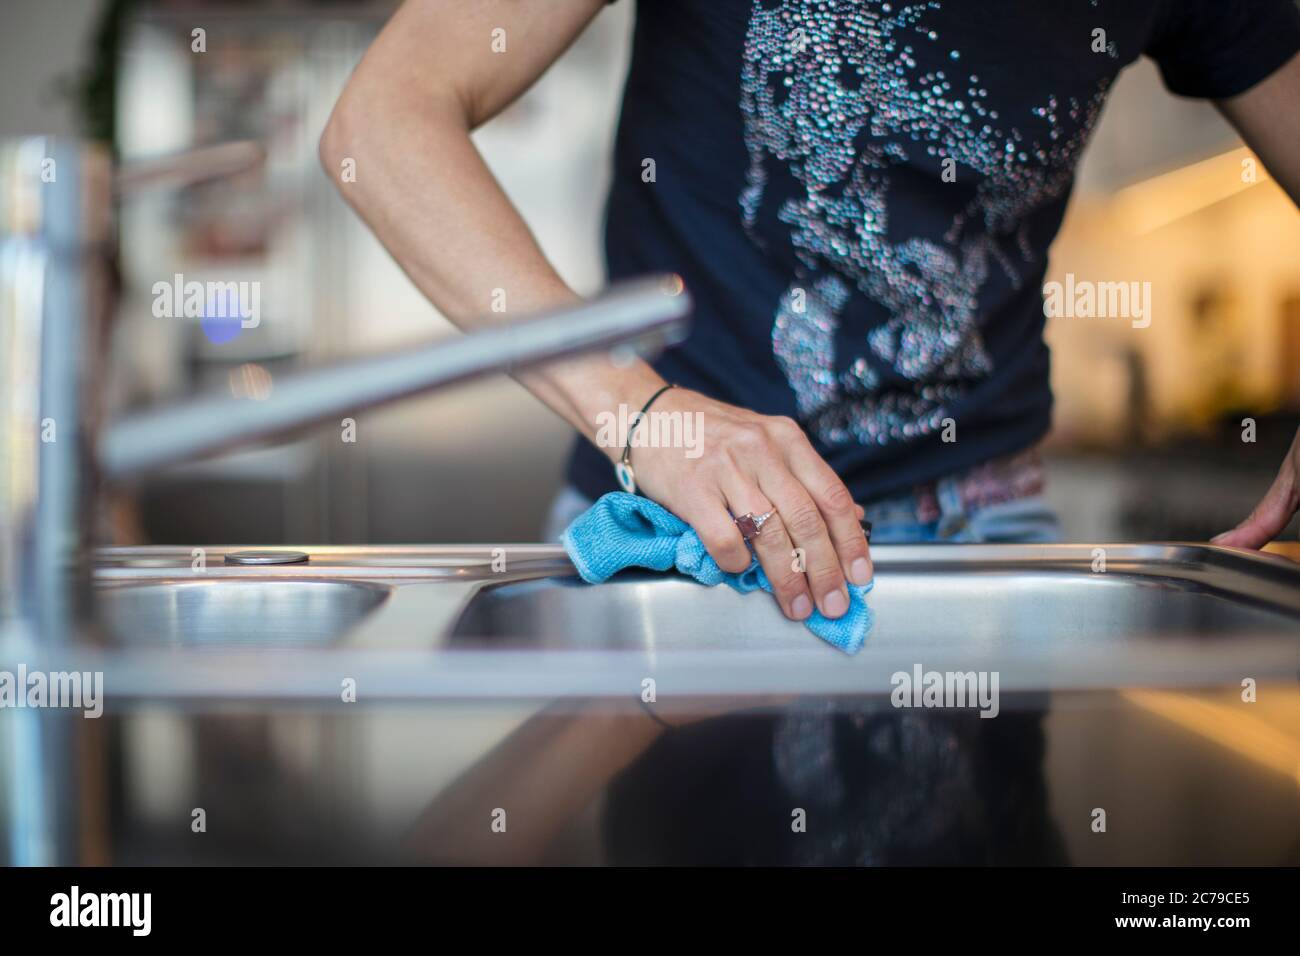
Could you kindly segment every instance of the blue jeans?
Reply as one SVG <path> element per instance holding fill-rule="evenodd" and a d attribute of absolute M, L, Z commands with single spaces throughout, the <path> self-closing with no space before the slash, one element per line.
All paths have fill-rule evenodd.
<path fill-rule="evenodd" d="M 954 480 L 946 477 L 938 482 L 937 493 L 941 514 L 937 520 L 924 521 L 918 520 L 915 496 L 906 494 L 879 501 L 866 507 L 866 517 L 872 524 L 871 542 L 875 544 L 918 543 L 1052 543 L 1061 539 L 1058 518 L 1041 494 L 976 508 L 967 507 L 961 500 Z"/>
<path fill-rule="evenodd" d="M 947 478 L 938 482 L 937 495 L 941 513 L 937 520 L 920 521 L 915 496 L 909 493 L 881 500 L 866 507 L 866 517 L 872 524 L 871 542 L 875 544 L 926 543 L 1051 543 L 1060 539 L 1058 518 L 1040 494 L 978 508 L 970 508 L 962 503 L 955 480 Z M 591 501 L 572 487 L 564 487 L 554 500 L 545 527 L 544 540 L 555 541 L 568 524 L 591 505 Z"/>

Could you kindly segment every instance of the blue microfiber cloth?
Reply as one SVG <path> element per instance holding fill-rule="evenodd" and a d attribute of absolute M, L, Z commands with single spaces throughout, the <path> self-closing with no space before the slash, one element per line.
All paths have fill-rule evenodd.
<path fill-rule="evenodd" d="M 663 571 L 673 568 L 710 587 L 723 582 L 742 594 L 759 589 L 771 593 L 772 587 L 756 558 L 747 570 L 738 574 L 724 572 L 707 552 L 694 530 L 662 506 L 644 497 L 623 492 L 612 492 L 603 496 L 569 525 L 560 539 L 581 577 L 590 584 L 602 583 L 619 571 L 633 566 Z M 850 602 L 848 611 L 838 619 L 825 618 L 817 609 L 804 622 L 810 631 L 837 648 L 852 655 L 859 650 L 873 623 L 873 614 L 865 600 L 873 585 L 859 586 L 848 583 Z"/>

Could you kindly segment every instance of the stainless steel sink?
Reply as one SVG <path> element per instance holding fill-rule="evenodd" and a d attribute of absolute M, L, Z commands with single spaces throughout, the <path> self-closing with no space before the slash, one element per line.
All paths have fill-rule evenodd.
<path fill-rule="evenodd" d="M 974 564 L 958 569 L 951 559 L 913 567 L 897 566 L 886 557 L 870 600 L 877 622 L 868 639 L 868 649 L 921 649 L 945 647 L 983 655 L 1036 653 L 1045 646 L 1101 648 L 1133 642 L 1175 639 L 1230 643 L 1245 634 L 1262 634 L 1300 627 L 1298 620 L 1280 608 L 1255 606 L 1236 596 L 1215 592 L 1192 580 L 1120 572 L 1092 575 L 1049 566 L 1002 569 Z M 596 588 L 572 579 L 530 581 L 483 589 L 456 623 L 450 638 L 451 647 L 532 647 L 540 649 L 776 652 L 819 657 L 828 649 L 802 626 L 783 617 L 773 600 L 741 595 L 725 587 L 706 589 L 682 577 L 631 572 Z"/>
<path fill-rule="evenodd" d="M 120 644 L 265 645 L 306 645 L 331 643 L 347 633 L 388 599 L 391 589 L 370 583 L 326 580 L 241 580 L 184 581 L 100 586 L 96 590 L 96 613 L 109 639 Z"/>
<path fill-rule="evenodd" d="M 201 802 L 224 819 L 254 821 L 213 846 L 233 858 L 286 836 L 289 857 L 325 846 L 364 855 L 386 846 L 394 828 L 372 822 L 399 803 L 402 833 L 408 833 L 407 795 L 426 800 L 531 714 L 571 706 L 578 716 L 625 712 L 653 678 L 658 712 L 696 716 L 763 709 L 778 714 L 870 713 L 886 707 L 898 671 L 989 671 L 998 674 L 999 713 L 1047 708 L 1069 758 L 1052 757 L 1061 819 L 1086 820 L 1089 808 L 1116 803 L 1139 815 L 1173 773 L 1194 789 L 1212 784 L 1216 774 L 1239 777 L 1241 752 L 1215 762 L 1177 737 L 1168 749 L 1199 770 L 1169 761 L 1144 721 L 1185 711 L 1208 738 L 1244 735 L 1269 743 L 1267 758 L 1290 776 L 1284 738 L 1238 702 L 1242 679 L 1259 681 L 1259 713 L 1286 714 L 1300 668 L 1300 566 L 1279 558 L 1183 544 L 1106 546 L 1101 572 L 1095 546 L 880 546 L 874 550 L 878 584 L 870 599 L 878 620 L 861 653 L 847 657 L 782 617 L 769 597 L 704 587 L 672 575 L 628 573 L 598 587 L 581 584 L 556 546 L 312 548 L 308 565 L 231 568 L 218 548 L 208 549 L 206 570 L 194 570 L 190 548 L 132 548 L 101 552 L 96 570 L 97 602 L 110 640 L 45 650 L 0 642 L 0 669 L 102 671 L 106 715 L 119 725 L 136 792 L 138 828 L 115 845 L 154 845 L 156 825 Z M 1296 832 L 1290 803 L 1241 802 L 1259 846 L 1286 846 Z M 185 743 L 186 765 L 202 768 L 186 787 L 153 787 L 145 755 L 172 779 L 185 772 L 154 752 L 161 730 Z M 1249 851 L 1227 831 L 1209 838 L 1211 862 L 1255 862 L 1273 850 Z M 705 763 L 697 769 L 702 787 L 729 771 Z M 1120 698 L 1145 708 L 1139 716 L 1116 714 Z M 374 787 L 356 787 L 357 766 Z M 1185 691 L 1217 687 L 1205 698 Z"/>
<path fill-rule="evenodd" d="M 997 672 L 1002 692 L 1135 687 L 1238 686 L 1243 679 L 1294 681 L 1300 670 L 1300 565 L 1284 558 L 1192 545 L 937 545 L 876 547 L 877 585 L 870 598 L 878 620 L 861 653 L 849 658 L 783 617 L 770 598 L 705 587 L 673 575 L 628 573 L 598 587 L 581 584 L 558 546 L 314 548 L 310 565 L 229 568 L 212 548 L 206 573 L 191 573 L 189 548 L 120 549 L 102 553 L 96 583 L 107 644 L 70 648 L 67 669 L 104 670 L 115 699 L 277 699 L 337 701 L 340 677 L 354 678 L 368 700 L 545 699 L 632 695 L 652 676 L 662 698 L 817 694 L 888 695 L 894 673 L 914 670 Z"/>
<path fill-rule="evenodd" d="M 432 646 L 482 580 L 515 580 L 572 571 L 566 560 L 557 560 L 555 547 L 518 545 L 508 549 L 508 573 L 501 567 L 501 550 L 484 546 L 444 547 L 310 547 L 308 561 L 300 563 L 230 564 L 225 556 L 240 549 L 204 548 L 205 561 L 197 570 L 191 565 L 193 549 L 165 546 L 101 549 L 97 559 L 94 603 L 98 625 L 111 644 L 130 646 L 153 644 L 297 647 L 336 643 L 379 643 L 388 648 Z"/>
<path fill-rule="evenodd" d="M 576 665 L 589 655 L 635 660 L 626 676 L 637 670 L 696 693 L 889 693 L 892 675 L 919 666 L 926 670 L 998 672 L 1003 689 L 1034 690 L 1099 687 L 1237 684 L 1244 678 L 1295 677 L 1300 664 L 1300 567 L 1286 561 L 1194 546 L 1127 545 L 1104 548 L 1104 571 L 1095 549 L 1078 546 L 957 546 L 877 547 L 877 586 L 869 598 L 877 620 L 861 654 L 849 659 L 780 614 L 773 601 L 760 595 L 741 596 L 724 587 L 708 589 L 675 576 L 630 573 L 594 588 L 572 580 L 537 580 L 483 588 L 456 622 L 447 641 L 450 649 L 569 657 Z"/>

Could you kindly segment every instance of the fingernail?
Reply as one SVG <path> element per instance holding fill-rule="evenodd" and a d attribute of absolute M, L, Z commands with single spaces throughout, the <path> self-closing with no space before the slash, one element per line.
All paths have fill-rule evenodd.
<path fill-rule="evenodd" d="M 871 568 L 869 563 L 865 557 L 859 557 L 852 562 L 850 570 L 850 577 L 854 584 L 864 586 L 870 582 L 871 576 Z"/>
<path fill-rule="evenodd" d="M 848 600 L 846 596 L 843 592 L 837 590 L 829 593 L 824 598 L 822 603 L 825 616 L 832 618 L 838 618 L 848 611 Z"/>
<path fill-rule="evenodd" d="M 800 594 L 792 602 L 791 609 L 793 616 L 797 619 L 801 620 L 809 616 L 812 611 L 812 606 L 809 597 L 805 594 Z"/>

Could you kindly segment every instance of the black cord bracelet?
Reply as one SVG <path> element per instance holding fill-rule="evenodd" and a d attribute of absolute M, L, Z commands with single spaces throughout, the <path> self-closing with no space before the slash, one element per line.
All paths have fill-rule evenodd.
<path fill-rule="evenodd" d="M 628 431 L 627 441 L 620 462 L 615 467 L 616 476 L 620 486 L 625 492 L 636 494 L 635 474 L 630 464 L 630 457 L 632 446 L 632 439 L 636 429 L 644 418 L 655 401 L 667 391 L 676 387 L 673 383 L 664 385 L 653 394 L 643 407 L 631 424 Z"/>

